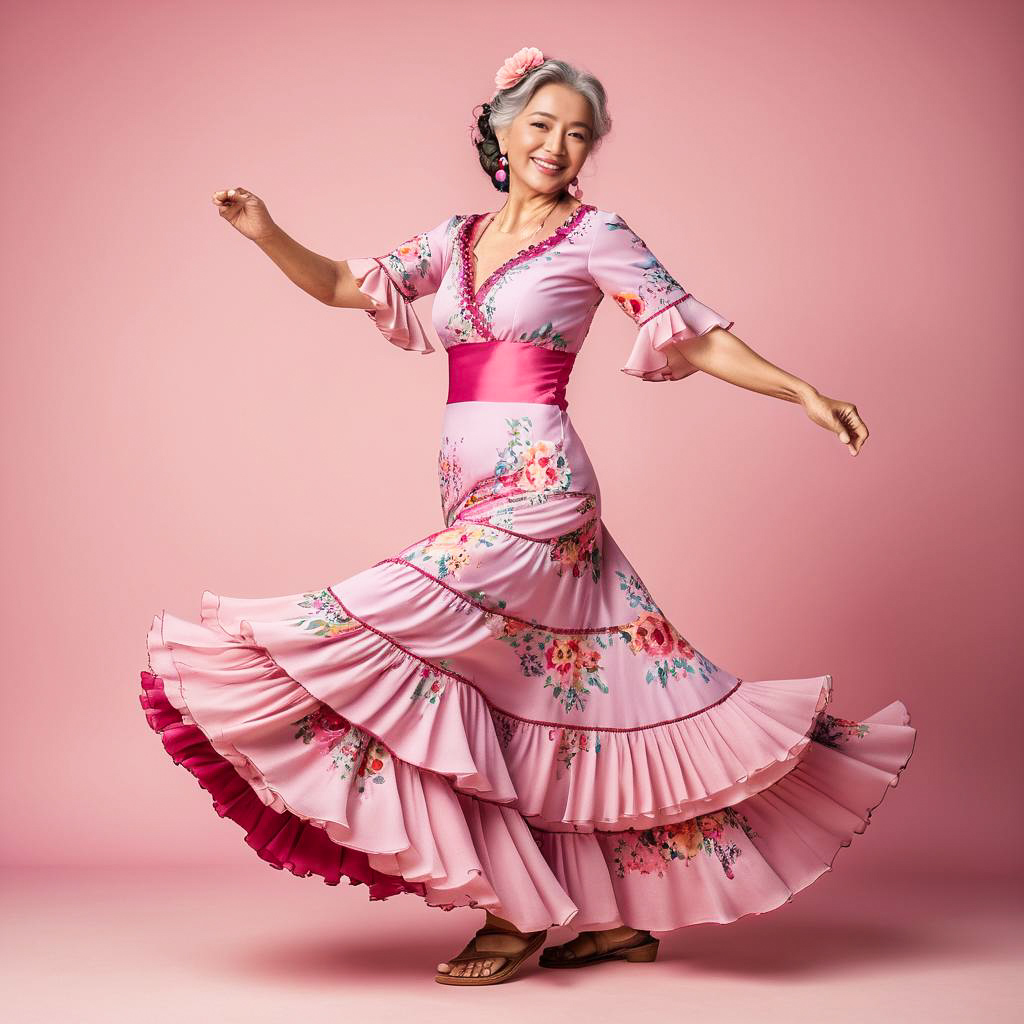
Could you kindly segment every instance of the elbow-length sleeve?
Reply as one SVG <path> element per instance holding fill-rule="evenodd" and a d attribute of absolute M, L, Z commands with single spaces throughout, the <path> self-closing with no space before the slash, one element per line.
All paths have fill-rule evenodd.
<path fill-rule="evenodd" d="M 621 372 L 650 381 L 679 380 L 695 372 L 697 368 L 684 357 L 682 342 L 705 333 L 715 327 L 731 328 L 734 322 L 697 300 L 667 270 L 621 216 L 611 212 L 596 225 L 588 262 L 589 273 L 596 285 L 616 303 L 634 322 L 638 329 L 632 350 Z"/>
<path fill-rule="evenodd" d="M 392 343 L 406 350 L 423 354 L 430 354 L 434 349 L 412 304 L 417 297 L 436 293 L 450 259 L 451 229 L 457 218 L 450 217 L 433 228 L 413 236 L 382 256 L 348 259 L 348 264 L 359 290 L 373 301 L 375 308 L 364 310 L 382 334 Z"/>

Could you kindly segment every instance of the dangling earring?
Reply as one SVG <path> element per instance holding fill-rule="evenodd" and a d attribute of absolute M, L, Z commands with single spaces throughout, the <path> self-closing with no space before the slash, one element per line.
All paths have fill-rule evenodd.
<path fill-rule="evenodd" d="M 494 177 L 498 184 L 499 191 L 508 192 L 509 188 L 507 171 L 508 161 L 504 154 L 501 154 L 499 158 L 499 169 L 494 173 Z"/>
<path fill-rule="evenodd" d="M 583 191 L 579 184 L 578 176 L 576 175 L 570 184 L 570 194 L 578 200 L 582 201 L 583 195 Z M 576 191 L 574 194 L 571 190 L 572 186 L 576 186 Z"/>

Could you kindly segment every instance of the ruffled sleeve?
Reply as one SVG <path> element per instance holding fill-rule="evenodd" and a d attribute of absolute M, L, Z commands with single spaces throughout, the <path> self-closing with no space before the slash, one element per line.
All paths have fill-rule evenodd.
<path fill-rule="evenodd" d="M 457 218 L 450 217 L 432 229 L 415 235 L 384 255 L 364 258 L 349 258 L 347 262 L 359 290 L 373 301 L 374 308 L 365 310 L 380 332 L 392 343 L 406 350 L 423 354 L 430 354 L 434 349 L 412 304 L 416 298 L 437 292 L 450 258 L 452 238 L 451 230 Z"/>
<path fill-rule="evenodd" d="M 697 368 L 685 358 L 683 342 L 717 327 L 730 329 L 735 323 L 699 301 L 676 280 L 618 214 L 606 213 L 596 224 L 588 261 L 589 272 L 596 285 L 615 302 L 636 324 L 638 331 L 632 350 L 622 372 L 651 381 L 678 380 L 695 372 Z"/>

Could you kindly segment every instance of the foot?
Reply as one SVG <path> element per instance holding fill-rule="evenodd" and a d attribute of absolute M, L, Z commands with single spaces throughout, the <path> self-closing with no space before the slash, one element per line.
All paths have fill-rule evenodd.
<path fill-rule="evenodd" d="M 499 955 L 490 955 L 463 962 L 451 964 L 447 962 L 440 962 L 437 966 L 438 973 L 447 974 L 453 977 L 473 977 L 488 976 L 498 971 L 506 962 L 507 958 Z M 535 936 L 536 932 L 522 933 L 508 921 L 495 917 L 488 912 L 484 925 L 478 932 L 484 929 L 496 929 L 507 933 L 511 936 L 522 939 L 522 946 L 526 945 L 529 939 Z"/>
<path fill-rule="evenodd" d="M 557 946 L 545 947 L 541 954 L 548 959 L 570 960 L 582 955 L 590 954 L 594 947 L 590 937 L 600 934 L 604 937 L 607 949 L 619 949 L 642 945 L 652 940 L 651 932 L 644 930 L 638 930 L 624 925 L 616 928 L 597 931 L 583 931 L 573 939 Z"/>

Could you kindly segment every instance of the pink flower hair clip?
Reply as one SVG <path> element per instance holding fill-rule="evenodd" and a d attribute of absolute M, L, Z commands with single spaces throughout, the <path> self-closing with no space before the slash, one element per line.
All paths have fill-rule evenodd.
<path fill-rule="evenodd" d="M 545 58 L 541 50 L 535 47 L 523 47 L 513 55 L 507 58 L 495 76 L 495 83 L 499 90 L 511 88 L 529 72 L 544 62 Z"/>

